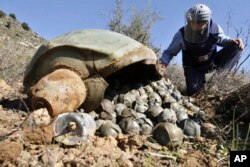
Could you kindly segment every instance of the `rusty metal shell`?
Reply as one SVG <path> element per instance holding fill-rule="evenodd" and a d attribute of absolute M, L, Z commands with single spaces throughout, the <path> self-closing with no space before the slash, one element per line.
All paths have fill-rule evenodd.
<path fill-rule="evenodd" d="M 83 30 L 73 31 L 58 37 L 43 45 L 38 49 L 27 68 L 25 74 L 23 83 L 26 92 L 30 95 L 31 87 L 39 87 L 35 84 L 42 83 L 41 79 L 60 69 L 75 72 L 84 82 L 83 90 L 86 86 L 85 96 L 83 96 L 79 99 L 76 100 L 83 103 L 82 104 L 85 111 L 89 112 L 96 109 L 102 100 L 105 90 L 108 85 L 105 80 L 106 77 L 132 64 L 138 63 L 145 64 L 149 64 L 153 65 L 156 64 L 157 57 L 152 50 L 138 42 L 124 35 L 106 30 L 87 29 Z M 52 115 L 54 116 L 67 111 L 71 111 L 79 107 L 78 102 L 58 98 L 59 104 L 68 103 L 73 106 L 69 109 L 58 109 L 54 115 L 52 110 Z M 52 109 L 51 101 L 45 100 L 47 102 L 39 102 L 38 105 L 48 102 L 48 110 Z M 32 91 L 33 100 L 36 101 L 42 95 L 38 95 Z M 39 90 L 48 90 L 47 84 L 42 86 Z M 54 97 L 66 96 L 68 95 L 61 94 L 58 90 L 59 96 L 55 95 Z M 75 86 L 74 82 L 69 88 Z"/>
<path fill-rule="evenodd" d="M 37 109 L 46 107 L 52 117 L 59 115 L 61 113 L 68 112 L 72 112 L 76 110 L 84 101 L 86 98 L 86 88 L 84 83 L 79 76 L 75 72 L 65 69 L 59 69 L 42 78 L 36 85 L 31 88 L 32 96 L 32 105 L 33 109 Z"/>
<path fill-rule="evenodd" d="M 70 48 L 74 48 L 81 51 L 84 55 L 88 55 L 88 57 L 96 61 L 91 62 L 95 67 L 98 73 L 99 73 L 104 77 L 135 62 L 144 61 L 156 63 L 157 57 L 153 51 L 140 43 L 124 35 L 117 33 L 105 30 L 89 29 L 79 30 L 70 32 L 56 38 L 52 40 L 47 44 L 41 46 L 36 53 L 27 69 L 25 74 L 25 78 L 30 77 L 32 78 L 32 73 L 35 67 L 37 69 L 37 63 L 42 59 L 46 61 L 48 53 L 52 50 L 61 49 L 66 47 Z"/>
<path fill-rule="evenodd" d="M 90 78 L 84 80 L 84 83 L 86 87 L 86 97 L 82 105 L 82 108 L 83 106 L 85 112 L 89 112 L 93 110 L 96 110 L 99 106 L 104 97 L 104 95 L 105 91 L 108 86 L 108 84 L 102 77 L 98 75 L 95 75 Z M 74 87 L 73 84 L 72 87 Z"/>

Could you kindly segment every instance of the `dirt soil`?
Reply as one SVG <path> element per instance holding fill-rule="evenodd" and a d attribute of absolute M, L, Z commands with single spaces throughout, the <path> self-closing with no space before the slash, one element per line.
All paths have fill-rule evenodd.
<path fill-rule="evenodd" d="M 179 148 L 170 148 L 162 146 L 155 142 L 151 137 L 147 137 L 134 134 L 127 135 L 121 134 L 117 138 L 109 137 L 101 137 L 95 136 L 87 142 L 75 147 L 68 147 L 55 142 L 53 139 L 53 131 L 50 125 L 46 126 L 36 127 L 29 118 L 30 112 L 28 101 L 20 91 L 12 87 L 1 80 L 0 90 L 1 94 L 0 109 L 0 162 L 1 166 L 61 166 L 148 166 L 227 166 L 228 157 L 223 157 L 218 146 L 217 133 L 217 129 L 212 123 L 204 123 L 202 127 L 202 136 L 194 140 L 190 141 L 186 140 Z"/>

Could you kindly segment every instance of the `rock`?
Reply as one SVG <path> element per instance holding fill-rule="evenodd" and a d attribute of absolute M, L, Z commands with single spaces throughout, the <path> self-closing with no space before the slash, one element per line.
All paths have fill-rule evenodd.
<path fill-rule="evenodd" d="M 47 109 L 45 108 L 43 108 L 36 110 L 32 112 L 29 119 L 33 119 L 29 121 L 34 121 L 35 125 L 40 126 L 44 125 L 48 125 L 50 123 L 51 119 L 51 118 Z"/>
<path fill-rule="evenodd" d="M 60 152 L 53 150 L 47 150 L 42 156 L 41 158 L 44 164 L 48 165 L 49 166 L 54 166 L 56 163 L 57 162 L 61 159 L 63 155 L 62 156 L 62 152 Z"/>
<path fill-rule="evenodd" d="M 0 161 L 6 161 L 15 159 L 19 157 L 20 156 L 23 149 L 23 144 L 19 142 L 5 141 L 0 144 Z"/>
<path fill-rule="evenodd" d="M 210 123 L 203 123 L 201 126 L 201 134 L 206 137 L 209 138 L 213 138 L 217 136 L 217 133 L 216 128 L 217 130 L 216 126 Z"/>
<path fill-rule="evenodd" d="M 13 91 L 12 87 L 7 84 L 4 80 L 0 79 L 0 101 L 3 97 L 4 99 L 4 95 L 5 96 L 12 91 Z"/>
<path fill-rule="evenodd" d="M 22 133 L 24 141 L 33 144 L 43 144 L 45 143 L 50 144 L 52 142 L 52 138 L 54 137 L 53 129 L 51 125 L 41 126 L 37 126 L 33 125 L 29 126 L 27 123 L 23 128 L 23 133 Z"/>
<path fill-rule="evenodd" d="M 116 159 L 116 161 L 118 164 L 118 166 L 127 167 L 133 167 L 133 163 L 129 160 L 125 153 L 124 154 L 119 157 L 121 158 Z"/>

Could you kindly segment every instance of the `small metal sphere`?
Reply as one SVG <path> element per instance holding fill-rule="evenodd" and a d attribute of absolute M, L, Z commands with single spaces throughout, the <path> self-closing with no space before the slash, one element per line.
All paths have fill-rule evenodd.
<path fill-rule="evenodd" d="M 153 138 L 162 145 L 171 146 L 178 146 L 182 144 L 184 136 L 182 130 L 174 124 L 168 122 L 164 122 L 156 125 L 156 126 L 153 130 L 152 135 L 153 133 Z"/>
<path fill-rule="evenodd" d="M 178 110 L 180 111 L 176 111 L 177 120 L 179 121 L 179 122 L 188 118 L 188 114 L 184 111 Z"/>
<path fill-rule="evenodd" d="M 113 103 L 108 99 L 103 99 L 98 109 L 96 110 L 100 112 L 105 111 L 111 112 L 114 111 L 115 107 Z"/>
<path fill-rule="evenodd" d="M 116 104 L 115 105 L 115 111 L 117 115 L 121 115 L 122 111 L 123 110 L 127 108 L 128 107 L 124 104 L 122 103 L 118 103 Z"/>
<path fill-rule="evenodd" d="M 177 100 L 177 101 L 181 100 L 182 96 L 180 92 L 178 90 L 174 90 L 171 95 L 171 96 Z"/>
<path fill-rule="evenodd" d="M 108 120 L 106 121 L 102 124 L 98 130 L 98 132 L 99 132 L 101 136 L 109 136 L 118 137 L 116 136 L 120 133 L 122 133 L 122 131 L 120 127 L 118 125 L 111 121 Z"/>
<path fill-rule="evenodd" d="M 147 136 L 151 134 L 153 127 L 154 126 L 151 120 L 147 118 L 141 118 L 137 120 L 138 123 L 141 128 L 140 134 L 143 135 Z"/>
<path fill-rule="evenodd" d="M 128 108 L 132 108 L 133 103 L 136 102 L 136 95 L 133 94 L 129 92 L 125 94 L 123 98 L 124 101 L 123 102 Z"/>
<path fill-rule="evenodd" d="M 120 116 L 123 118 L 132 117 L 136 119 L 138 118 L 138 115 L 135 110 L 134 110 L 130 108 L 126 108 L 123 110 L 122 111 Z"/>
<path fill-rule="evenodd" d="M 113 112 L 102 111 L 99 115 L 99 119 L 107 120 L 111 120 L 112 122 L 116 122 L 116 114 L 113 110 Z"/>
<path fill-rule="evenodd" d="M 106 120 L 99 119 L 95 121 L 96 125 L 96 129 L 98 129 L 102 126 L 105 121 L 106 123 Z"/>
<path fill-rule="evenodd" d="M 146 113 L 147 117 L 152 120 L 156 121 L 158 115 L 160 115 L 163 111 L 164 109 L 162 107 L 158 106 L 154 106 L 150 108 L 146 111 Z"/>
<path fill-rule="evenodd" d="M 147 93 L 151 93 L 154 92 L 153 88 L 151 86 L 147 85 L 143 88 L 145 89 Z"/>
<path fill-rule="evenodd" d="M 177 120 L 177 117 L 175 111 L 174 111 L 171 109 L 169 109 L 165 108 L 163 112 L 159 115 L 158 116 L 157 118 L 158 122 L 168 122 L 173 123 L 175 124 Z"/>
<path fill-rule="evenodd" d="M 137 97 L 136 98 L 140 96 L 140 92 L 137 90 L 134 89 L 129 92 Z"/>
<path fill-rule="evenodd" d="M 171 104 L 176 102 L 176 99 L 175 99 L 168 93 L 167 92 L 162 102 L 162 107 L 165 108 L 170 108 Z"/>
<path fill-rule="evenodd" d="M 165 86 L 164 79 L 160 79 L 162 80 L 158 80 L 157 83 L 159 86 Z"/>
<path fill-rule="evenodd" d="M 149 100 L 148 101 L 149 107 L 151 107 L 155 105 L 160 106 L 162 105 L 162 100 L 160 96 L 155 92 L 153 92 L 149 94 Z"/>
<path fill-rule="evenodd" d="M 183 131 L 183 132 L 186 136 L 188 138 L 192 138 L 190 139 L 197 137 L 199 137 L 201 133 L 200 126 L 200 125 L 191 119 L 185 119 L 181 121 L 180 122 L 178 125 Z"/>
<path fill-rule="evenodd" d="M 150 85 L 153 89 L 154 88 L 158 86 L 157 82 L 151 82 Z"/>
<path fill-rule="evenodd" d="M 172 107 L 170 108 L 177 112 L 177 110 L 178 112 L 181 107 L 182 107 L 178 102 L 173 102 L 175 103 L 171 103 L 170 107 Z"/>
<path fill-rule="evenodd" d="M 134 133 L 139 134 L 139 133 L 141 129 L 139 125 L 134 117 L 125 117 L 127 118 L 123 118 L 119 123 L 119 125 L 123 132 L 128 134 L 129 133 Z"/>
<path fill-rule="evenodd" d="M 143 113 L 148 110 L 149 107 L 148 104 L 147 100 L 141 98 L 137 98 L 135 105 L 134 104 L 133 108 L 136 112 Z"/>

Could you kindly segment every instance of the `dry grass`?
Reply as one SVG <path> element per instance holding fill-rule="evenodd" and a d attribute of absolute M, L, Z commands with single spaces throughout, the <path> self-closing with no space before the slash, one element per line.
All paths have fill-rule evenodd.
<path fill-rule="evenodd" d="M 233 92 L 237 90 L 250 82 L 249 73 L 239 73 L 241 72 L 236 73 L 229 71 L 226 70 L 221 72 L 216 72 L 210 73 L 207 77 L 206 91 L 210 94 L 218 94 L 218 93 L 222 95 L 225 94 L 229 94 L 227 93 Z"/>
<path fill-rule="evenodd" d="M 170 64 L 167 68 L 167 76 L 172 82 L 181 92 L 185 92 L 186 87 L 185 82 L 184 72 L 183 69 L 182 65 L 176 64 Z"/>
<path fill-rule="evenodd" d="M 26 66 L 30 60 L 34 51 L 34 47 L 33 49 L 32 46 L 28 45 L 26 46 L 20 47 L 20 45 L 17 45 L 15 41 L 8 41 L 6 38 L 5 40 L 4 38 L 3 43 L 5 43 L 5 47 L 2 47 L 1 49 L 1 53 L 0 57 L 1 61 L 0 66 L 0 78 L 4 79 L 7 82 L 12 83 L 17 82 L 22 80 L 24 71 Z"/>
<path fill-rule="evenodd" d="M 40 37 L 34 32 L 25 30 L 20 23 L 16 20 L 8 16 L 4 16 L 0 18 L 0 61 L 0 78 L 3 79 L 10 84 L 14 84 L 16 82 L 21 82 L 23 77 L 24 71 L 31 58 L 34 54 L 35 50 L 39 47 L 39 45 L 45 41 L 44 39 Z"/>

